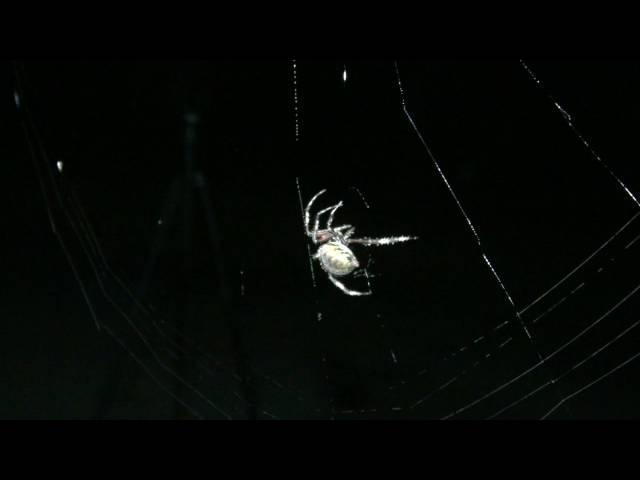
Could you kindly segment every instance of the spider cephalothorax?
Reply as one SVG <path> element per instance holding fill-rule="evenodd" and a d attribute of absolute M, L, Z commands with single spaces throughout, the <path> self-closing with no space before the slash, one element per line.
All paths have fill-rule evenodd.
<path fill-rule="evenodd" d="M 337 277 L 344 277 L 352 273 L 360 267 L 358 260 L 350 248 L 349 244 L 358 244 L 366 246 L 373 246 L 390 245 L 416 239 L 417 237 L 404 236 L 398 237 L 374 238 L 351 238 L 356 229 L 350 225 L 344 225 L 336 227 L 332 226 L 335 213 L 344 204 L 342 202 L 319 211 L 315 216 L 314 228 L 310 228 L 310 210 L 316 199 L 327 190 L 322 190 L 309 201 L 305 210 L 304 220 L 306 234 L 310 237 L 314 244 L 319 246 L 313 258 L 318 260 L 322 268 L 327 274 L 331 282 L 346 294 L 353 296 L 371 295 L 371 291 L 361 292 L 348 289 Z M 320 230 L 320 216 L 326 213 L 330 213 L 325 228 Z"/>

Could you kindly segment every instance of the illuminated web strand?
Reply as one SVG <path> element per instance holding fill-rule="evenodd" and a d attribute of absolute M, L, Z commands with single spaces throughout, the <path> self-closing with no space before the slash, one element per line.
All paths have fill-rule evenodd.
<path fill-rule="evenodd" d="M 542 295 L 519 312 L 521 316 L 533 306 L 569 280 L 581 268 L 595 257 L 602 250 L 611 243 L 639 217 L 640 213 L 637 213 L 582 262 Z M 574 288 L 565 296 L 532 320 L 525 322 L 528 327 L 532 327 L 566 301 L 572 296 L 586 286 L 588 282 L 582 282 Z M 456 349 L 453 354 L 450 354 L 439 359 L 438 364 L 468 350 L 471 345 L 487 340 L 487 334 L 469 342 L 460 348 Z M 490 335 L 494 334 L 509 324 L 513 325 L 512 321 L 508 320 L 493 328 L 487 333 Z M 626 245 L 624 249 L 628 249 L 636 243 L 640 238 L 640 234 Z M 413 376 L 420 377 L 433 369 L 424 369 Z M 388 388 L 392 390 L 406 384 L 406 380 Z M 424 398 L 416 404 L 423 403 L 426 398 Z M 497 349 L 501 349 L 505 345 L 500 345 Z M 603 271 L 603 267 L 597 271 L 599 272 Z M 462 373 L 468 373 L 468 370 Z"/>
<path fill-rule="evenodd" d="M 593 252 L 589 256 L 544 293 L 518 312 L 521 316 L 523 314 L 528 310 L 539 302 L 560 286 L 562 284 L 571 277 L 594 257 L 605 248 L 627 228 L 640 214 L 640 213 L 637 213 L 598 248 Z"/>
<path fill-rule="evenodd" d="M 135 305 L 144 315 L 148 317 L 156 331 L 178 351 L 184 354 L 188 354 L 186 348 L 179 346 L 175 340 L 151 317 L 151 313 L 130 290 L 130 289 L 116 273 L 112 269 L 90 224 L 74 190 L 71 190 L 71 198 L 72 204 L 77 210 L 80 220 L 79 224 L 87 237 L 90 248 L 94 251 L 96 256 L 108 274 L 114 279 Z M 168 329 L 172 330 L 173 334 L 180 336 L 183 340 L 187 341 L 196 351 L 206 359 L 219 365 L 221 362 L 210 355 L 195 343 L 194 340 L 185 335 L 170 325 L 167 325 Z M 290 391 L 296 394 L 298 400 L 303 400 L 301 394 L 289 387 L 285 387 L 274 379 L 258 370 L 254 367 L 253 371 L 268 382 L 281 389 Z M 212 371 L 206 364 L 200 361 L 196 361 L 205 371 L 210 377 L 214 378 L 221 373 Z M 233 376 L 236 380 L 241 381 L 240 377 L 234 372 L 234 367 L 227 365 L 223 366 L 229 370 L 228 374 Z M 232 392 L 245 404 L 253 405 L 234 391 Z M 276 417 L 272 414 L 265 411 L 268 416 Z M 161 318 L 160 323 L 167 324 Z"/>
<path fill-rule="evenodd" d="M 482 245 L 481 239 L 458 197 L 441 168 L 438 161 L 425 140 L 408 110 L 406 102 L 397 60 L 394 63 L 401 100 L 402 108 L 408 120 L 446 186 L 468 225 L 476 241 L 481 254 L 484 261 L 492 273 L 512 308 L 514 314 L 521 328 L 524 332 L 539 361 L 540 365 L 544 365 L 545 361 L 538 347 L 527 326 L 520 315 L 513 299 L 495 268 L 486 254 Z"/>
<path fill-rule="evenodd" d="M 137 326 L 130 316 L 123 311 L 107 290 L 102 280 L 102 276 L 99 272 L 97 262 L 101 263 L 102 268 L 112 277 L 143 314 L 149 316 L 150 312 L 142 304 L 121 279 L 111 268 L 103 252 L 100 244 L 73 189 L 71 191 L 71 206 L 75 206 L 79 220 L 78 224 L 84 235 L 80 235 L 74 221 L 69 217 L 74 230 L 80 241 L 86 256 L 91 266 L 103 295 L 128 323 L 154 357 L 158 365 L 194 393 L 201 398 L 227 419 L 231 419 L 230 415 L 213 402 L 190 383 L 182 378 L 179 374 L 169 367 L 157 354 L 156 350 L 148 341 L 145 335 Z M 155 320 L 151 319 L 153 327 L 180 353 L 187 354 L 186 350 L 178 345 L 158 324 Z M 210 370 L 205 364 L 199 363 L 208 375 L 215 377 L 215 373 Z M 128 353 L 138 360 L 132 352 L 127 349 Z M 88 248 L 94 252 L 93 256 L 89 253 Z M 109 330 L 110 335 L 114 336 L 113 332 Z M 169 350 L 170 355 L 176 353 Z M 122 341 L 115 339 L 122 345 Z M 148 372 L 148 367 L 143 369 Z M 178 401 L 184 406 L 183 401 Z M 164 386 L 162 390 L 168 390 Z M 175 398 L 174 394 L 170 395 Z"/>
<path fill-rule="evenodd" d="M 305 236 L 306 234 L 306 226 L 308 221 L 307 216 L 308 216 L 304 208 L 299 180 L 297 176 L 296 181 L 302 216 L 303 222 L 303 228 L 305 228 Z M 314 291 L 315 292 L 317 287 L 314 270 L 313 260 L 310 246 L 308 241 L 306 242 L 311 275 Z M 329 371 L 327 363 L 326 353 L 323 351 L 321 354 L 321 359 L 324 372 L 324 379 L 328 386 L 330 384 Z M 317 323 L 321 323 L 323 318 L 322 312 L 319 307 L 317 297 L 315 298 L 316 308 L 316 317 Z M 329 396 L 329 402 L 331 414 L 331 420 L 334 420 L 335 408 L 333 397 Z"/>
<path fill-rule="evenodd" d="M 306 236 L 308 235 L 307 231 L 307 227 L 309 220 L 308 212 L 305 211 L 304 203 L 303 203 L 299 177 L 296 177 L 296 184 L 299 200 L 302 222 L 303 228 Z M 306 243 L 307 247 L 310 270 L 314 291 L 314 293 L 317 287 L 314 270 L 313 260 L 310 246 L 308 240 Z M 330 384 L 329 372 L 326 355 L 323 351 L 321 354 L 322 365 L 325 373 L 324 377 L 327 384 Z M 330 419 L 333 420 L 335 417 L 335 404 L 332 396 L 330 394 L 329 399 L 329 406 L 331 413 Z M 318 305 L 318 301 L 316 296 L 315 300 L 316 306 L 316 318 L 318 323 L 322 322 L 322 313 Z"/>
<path fill-rule="evenodd" d="M 178 331 L 175 326 L 167 324 L 167 329 L 189 344 L 189 346 L 205 359 L 215 364 L 220 365 L 229 370 L 228 374 L 233 376 L 236 380 L 241 381 L 241 377 L 233 371 L 235 369 L 214 357 L 199 345 L 191 338 Z M 286 390 L 295 396 L 300 402 L 305 400 L 302 394 L 290 386 L 285 386 L 270 376 L 253 367 L 252 371 L 257 374 L 263 379 L 274 386 L 282 390 Z M 154 321 L 154 325 L 162 335 L 180 351 L 187 353 L 186 348 L 178 346 L 176 342 Z M 201 365 L 208 374 L 212 377 L 218 375 L 218 372 L 214 372 L 205 364 L 201 362 L 197 362 Z M 246 405 L 258 406 L 238 395 L 236 391 L 232 392 Z M 160 320 L 161 323 L 166 324 L 166 321 Z M 269 412 L 265 412 L 272 416 Z"/>
<path fill-rule="evenodd" d="M 300 140 L 300 119 L 299 106 L 298 81 L 297 62 L 293 58 L 292 65 L 294 104 L 295 138 L 297 144 Z M 308 222 L 303 202 L 300 184 L 299 177 L 296 177 L 296 183 L 302 217 L 303 227 L 305 230 L 305 236 L 308 235 L 307 229 Z M 314 292 L 317 287 L 311 249 L 308 240 L 306 243 L 310 268 L 310 271 Z M 325 380 L 329 385 L 329 379 L 327 361 L 324 351 L 322 354 L 322 362 L 325 373 Z M 335 408 L 333 399 L 331 395 L 329 399 L 331 415 L 330 419 L 334 420 Z M 318 322 L 322 322 L 322 313 L 317 305 L 318 300 L 316 296 L 316 317 Z"/>
<path fill-rule="evenodd" d="M 127 313 L 125 313 L 107 290 L 100 273 L 94 260 L 87 250 L 85 243 L 87 240 L 80 235 L 73 221 L 69 216 L 69 221 L 72 223 L 74 231 L 80 240 L 82 247 L 94 273 L 98 285 L 103 295 L 112 306 L 127 322 L 130 327 L 146 347 L 153 357 L 160 368 L 164 370 L 208 404 L 215 410 L 227 419 L 231 419 L 230 415 L 213 402 L 197 388 L 179 375 L 175 370 L 170 367 L 162 360 L 158 354 L 157 349 L 153 347 L 146 336 Z M 118 338 L 114 336 L 113 332 L 109 328 L 108 333 L 113 337 L 122 345 Z M 126 349 L 132 357 L 137 358 L 130 349 Z M 148 368 L 143 369 L 148 372 Z M 184 405 L 181 400 L 180 403 Z M 85 226 L 85 229 L 89 227 Z"/>
<path fill-rule="evenodd" d="M 354 187 L 351 188 L 354 189 L 357 193 L 361 199 L 366 209 L 370 209 L 370 205 L 369 204 L 362 193 L 358 188 L 354 186 Z"/>
<path fill-rule="evenodd" d="M 163 382 L 159 380 L 140 358 L 128 348 L 123 340 L 119 337 L 105 324 L 103 328 L 134 360 L 149 376 L 161 389 L 176 401 L 192 415 L 199 420 L 204 420 L 203 416 L 199 414 L 196 410 L 187 404 L 170 389 L 165 386 Z"/>
<path fill-rule="evenodd" d="M 179 382 L 204 400 L 219 413 L 226 418 L 231 418 L 194 387 L 170 369 L 165 368 L 164 361 L 159 358 L 156 352 L 165 352 L 174 357 L 177 352 L 188 354 L 187 350 L 176 343 L 151 316 L 152 314 L 131 291 L 118 275 L 112 270 L 78 198 L 72 186 L 67 184 L 61 185 L 62 179 L 52 167 L 36 126 L 28 109 L 28 105 L 22 100 L 19 79 L 16 78 L 16 89 L 14 93 L 14 101 L 19 112 L 28 146 L 36 171 L 52 231 L 59 241 L 97 326 L 101 328 L 118 343 L 151 378 L 165 392 L 197 418 L 202 419 L 202 415 L 165 385 L 167 381 L 160 378 L 150 367 L 149 362 L 141 359 L 122 338 L 106 324 L 100 324 L 88 289 L 76 265 L 76 260 L 64 241 L 68 234 L 61 231 L 61 219 L 67 221 L 73 233 L 69 232 L 79 243 L 83 253 L 80 258 L 88 261 L 92 273 L 102 293 L 103 298 L 107 300 L 120 316 L 125 318 L 136 334 L 151 351 L 157 363 L 165 372 L 178 377 Z M 102 281 L 111 279 L 115 280 L 117 284 L 134 303 L 135 307 L 144 315 L 149 316 L 150 326 L 137 322 L 146 329 L 144 333 L 133 324 L 133 318 L 126 314 L 113 296 L 113 288 Z M 171 345 L 154 348 L 149 344 L 146 336 L 154 329 Z M 227 374 L 237 376 L 231 372 L 213 371 L 204 362 L 196 360 L 197 364 L 211 377 Z M 266 380 L 281 389 L 287 389 L 273 379 L 265 375 L 260 375 Z M 273 418 L 278 418 L 267 410 L 262 412 Z M 51 211 L 56 206 L 61 209 L 61 213 Z M 247 403 L 237 392 L 232 392 L 241 400 Z M 61 166 L 59 161 L 56 169 L 61 173 Z M 203 353 L 204 358 L 214 359 Z"/>
<path fill-rule="evenodd" d="M 578 368 L 594 357 L 617 340 L 628 333 L 631 329 L 637 327 L 636 323 L 621 333 L 614 339 L 598 349 L 576 364 L 569 370 L 563 374 L 547 382 L 541 386 L 530 392 L 520 399 L 494 415 L 495 416 L 516 404 L 521 402 L 563 378 L 571 372 Z M 585 260 L 544 294 L 526 307 L 519 313 L 523 313 L 548 294 L 557 288 L 610 243 L 639 215 L 637 214 Z M 552 410 L 547 413 L 544 418 L 549 415 L 558 408 L 576 395 L 618 370 L 639 356 L 640 352 L 621 364 L 579 390 L 561 399 Z M 444 389 L 459 379 L 460 375 L 461 376 L 468 372 L 465 370 L 460 374 L 447 381 L 433 392 L 413 405 L 414 407 L 426 400 L 435 393 Z M 571 343 L 575 341 L 594 325 L 591 325 L 559 349 L 533 367 L 535 369 L 540 367 L 547 360 L 558 353 L 558 351 L 564 349 Z M 600 322 L 610 314 L 623 303 L 627 301 L 635 292 L 634 291 L 606 313 L 606 314 L 594 323 Z M 400 85 L 403 108 L 407 108 L 404 101 L 404 94 L 401 83 Z M 571 291 L 570 295 L 581 289 L 585 285 L 583 283 Z M 640 237 L 635 237 L 625 248 L 631 247 Z M 566 119 L 568 115 L 560 106 L 556 105 Z M 510 339 L 499 346 L 502 348 Z M 411 122 L 413 126 L 415 130 L 415 122 Z M 475 230 L 471 224 L 472 231 Z M 449 183 L 444 178 L 445 183 Z M 529 369 L 525 374 L 531 371 Z"/>
<path fill-rule="evenodd" d="M 536 346 L 535 342 L 521 316 L 521 312 L 517 311 L 513 300 L 497 272 L 484 252 L 480 238 L 476 230 L 458 198 L 439 165 L 435 157 L 424 139 L 407 109 L 405 98 L 397 63 L 395 61 L 395 65 L 403 110 L 413 128 L 435 166 L 442 179 L 450 192 L 473 234 L 482 253 L 483 259 L 490 269 L 514 310 L 516 316 L 522 328 L 526 334 L 536 353 L 540 361 L 530 370 L 524 373 L 523 375 L 534 369 L 544 365 L 551 357 L 543 358 Z M 640 206 L 635 198 L 629 190 L 615 174 L 611 171 L 597 154 L 575 128 L 571 122 L 570 116 L 554 101 L 566 120 L 578 136 L 591 152 L 609 171 L 635 202 L 636 204 Z M 436 392 L 445 388 L 456 380 L 462 375 L 458 375 L 436 390 Z M 550 291 L 554 289 L 573 273 L 572 271 L 568 276 L 542 296 L 547 295 Z M 413 405 L 413 407 L 417 406 L 431 396 L 434 392 Z M 498 392 L 499 388 L 486 396 L 480 399 L 480 401 Z M 445 418 L 449 418 L 454 415 L 460 413 L 464 410 L 459 410 Z M 469 408 L 476 403 L 462 408 L 464 409 Z M 508 383 L 503 386 L 505 388 L 510 384 Z M 562 400 L 558 405 L 563 404 Z M 530 304 L 525 310 L 531 306 Z"/>
<path fill-rule="evenodd" d="M 495 388 L 486 394 L 456 410 L 441 418 L 448 419 L 465 411 L 498 393 L 540 367 L 549 360 L 570 346 L 600 323 L 631 298 L 640 288 L 640 284 L 606 312 L 593 322 L 582 330 L 575 336 L 546 356 L 538 362 L 506 382 Z"/>
<path fill-rule="evenodd" d="M 564 398 L 559 402 L 551 409 L 547 413 L 540 418 L 545 419 L 549 416 L 561 406 L 568 401 L 611 375 L 617 371 L 633 361 L 640 356 L 640 352 L 638 352 L 612 369 L 607 372 L 596 379 L 575 391 L 571 394 Z"/>
<path fill-rule="evenodd" d="M 640 235 L 639 235 L 636 237 L 630 242 L 625 246 L 625 249 L 628 249 L 633 245 L 640 239 Z"/>
<path fill-rule="evenodd" d="M 554 97 L 543 84 L 524 60 L 520 59 L 519 62 L 529 76 L 553 104 L 560 113 L 569 127 L 580 141 L 590 153 L 615 180 L 625 192 L 630 199 L 640 208 L 640 203 L 631 191 L 594 149 L 574 124 L 572 116 L 558 103 Z"/>
<path fill-rule="evenodd" d="M 397 62 L 394 62 L 402 107 L 405 115 L 433 163 L 436 169 L 451 195 L 464 218 L 473 235 L 480 250 L 481 254 L 483 260 L 490 270 L 514 311 L 516 317 L 527 336 L 534 347 L 539 358 L 542 358 L 533 342 L 533 339 L 527 327 L 522 320 L 517 310 L 512 297 L 485 252 L 480 237 L 475 228 L 458 197 L 441 168 L 437 160 L 417 126 L 407 108 L 404 91 Z"/>
<path fill-rule="evenodd" d="M 414 409 L 422 404 L 438 393 L 456 382 L 465 376 L 473 372 L 475 369 L 484 364 L 485 361 L 501 352 L 499 351 L 508 345 L 513 341 L 513 337 L 509 337 L 498 345 L 495 350 L 487 353 L 480 359 L 475 362 L 469 367 L 464 369 L 459 373 L 452 377 L 443 384 L 420 398 L 419 400 L 412 402 L 409 408 Z M 420 376 L 428 372 L 425 370 L 418 375 Z M 467 347 L 463 347 L 460 351 L 467 350 Z"/>
<path fill-rule="evenodd" d="M 297 67 L 297 63 L 295 59 L 292 62 L 293 89 L 294 97 L 294 109 L 295 131 L 295 141 L 298 142 L 300 135 L 299 112 L 298 89 Z"/>
<path fill-rule="evenodd" d="M 453 197 L 466 220 L 480 248 L 482 248 L 481 242 L 478 234 L 448 181 L 447 180 L 433 155 L 421 134 L 417 129 L 415 123 L 407 110 L 404 93 L 404 89 L 399 77 L 397 61 L 395 65 L 398 76 L 398 85 L 400 92 L 402 106 L 413 128 L 435 164 L 436 168 Z M 533 302 L 517 313 L 518 317 L 557 288 L 610 243 L 638 216 L 636 215 L 611 237 L 598 249 L 594 252 L 584 261 L 541 296 Z M 511 297 L 490 262 L 487 256 L 483 252 L 483 259 L 487 264 L 491 270 L 511 304 L 515 307 Z M 443 389 L 453 383 L 468 371 L 464 371 L 463 373 L 454 377 L 430 394 L 413 404 L 414 407 L 422 403 L 438 391 Z M 527 329 L 526 325 L 522 325 L 529 339 L 533 340 Z M 570 293 L 573 294 L 585 284 L 582 284 L 577 288 Z M 566 117 L 566 112 L 556 105 Z M 538 351 L 538 357 L 542 360 L 541 356 Z M 500 326 L 505 326 L 505 322 Z M 544 316 L 548 311 L 543 314 Z"/>
<path fill-rule="evenodd" d="M 54 235 L 58 241 L 65 257 L 79 286 L 82 295 L 93 319 L 98 331 L 100 331 L 100 326 L 94 305 L 82 280 L 77 265 L 66 244 L 63 237 L 57 227 L 51 205 L 53 202 L 48 191 L 42 170 L 38 160 L 38 154 L 35 149 L 33 143 L 37 145 L 45 161 L 46 166 L 45 168 L 49 173 L 53 191 L 60 206 L 69 220 L 68 212 L 64 208 L 62 199 L 56 188 L 56 181 L 48 164 L 48 159 L 40 142 L 37 130 L 31 118 L 29 110 L 22 100 L 22 90 L 21 79 L 17 65 L 14 68 L 15 87 L 14 96 L 15 105 L 20 115 L 20 120 L 27 142 L 30 154 L 37 176 L 51 228 Z M 33 141 L 30 127 L 33 131 Z"/>
<path fill-rule="evenodd" d="M 638 320 L 607 342 L 580 361 L 575 364 L 560 375 L 538 387 L 517 400 L 504 407 L 489 417 L 487 419 L 492 419 L 523 402 L 548 386 L 559 381 L 591 360 L 622 338 L 639 325 L 640 325 L 640 320 Z M 640 352 L 608 372 L 595 381 L 560 400 L 543 418 L 544 419 L 560 406 L 577 394 L 613 373 L 624 365 L 640 355 Z"/>
<path fill-rule="evenodd" d="M 231 419 L 229 415 L 191 384 L 183 379 L 160 358 L 155 348 L 151 345 L 146 337 L 129 316 L 121 308 L 108 292 L 105 286 L 95 261 L 89 250 L 92 242 L 80 232 L 78 224 L 71 216 L 61 195 L 46 152 L 34 123 L 19 91 L 20 87 L 19 75 L 16 67 L 15 72 L 16 76 L 17 90 L 14 96 L 16 106 L 24 115 L 23 126 L 32 156 L 54 233 L 58 239 L 98 328 L 102 328 L 134 358 L 148 374 L 149 370 L 142 362 L 111 329 L 99 324 L 93 303 L 88 294 L 86 287 L 79 274 L 76 264 L 65 243 L 62 235 L 56 227 L 51 208 L 52 201 L 49 197 L 38 161 L 38 155 L 33 147 L 33 142 L 37 145 L 40 155 L 50 178 L 51 189 L 59 207 L 63 212 L 82 248 L 101 291 L 104 297 L 129 325 L 151 354 L 160 368 L 172 376 L 226 418 Z M 176 398 L 175 394 L 171 393 L 172 397 L 198 418 L 202 417 L 181 400 Z M 28 124 L 33 131 L 33 140 L 27 126 Z M 154 381 L 159 382 L 156 376 L 150 375 Z M 162 390 L 169 391 L 164 385 Z"/>
<path fill-rule="evenodd" d="M 411 404 L 409 408 L 413 409 L 419 406 L 439 392 L 450 386 L 464 376 L 470 373 L 487 359 L 494 355 L 491 352 L 486 354 L 484 358 L 477 362 L 472 367 L 464 369 L 461 373 L 454 376 L 442 385 L 421 398 L 417 401 Z M 497 412 L 488 418 L 494 418 L 509 409 L 526 400 L 540 391 L 564 378 L 564 376 L 580 366 L 586 361 L 599 353 L 600 349 L 595 352 L 577 364 L 569 371 L 562 375 L 551 380 L 510 404 Z M 587 282 L 582 282 L 561 300 L 556 303 L 532 321 L 528 322 L 530 326 L 534 325 L 542 318 L 552 311 L 574 294 L 585 286 Z M 640 215 L 640 213 L 638 213 L 612 236 L 605 243 L 598 251 L 605 247 L 608 244 L 630 225 L 632 221 Z M 626 330 L 613 340 L 605 345 L 606 346 L 613 342 L 624 335 L 637 325 L 634 325 Z M 498 346 L 496 350 L 500 350 L 512 340 L 511 337 Z M 459 353 L 468 350 L 467 345 L 457 350 L 451 357 L 455 356 Z M 494 328 L 493 332 L 506 326 L 510 322 L 506 321 Z M 626 246 L 625 249 L 629 248 L 640 238 L 640 234 Z M 484 335 L 471 342 L 475 344 L 487 339 Z M 421 376 L 433 369 L 424 369 L 415 376 Z M 557 288 L 559 284 L 566 280 L 566 278 L 552 288 Z M 448 356 L 441 359 L 440 362 L 449 358 Z M 578 269 L 577 267 L 571 274 L 575 273 Z M 397 388 L 397 385 L 390 388 L 391 389 Z M 589 257 L 589 259 L 595 255 L 595 253 Z M 407 382 L 400 382 L 403 385 Z M 603 270 L 602 267 L 599 272 Z"/>
<path fill-rule="evenodd" d="M 116 311 L 124 318 L 135 333 L 147 348 L 159 366 L 173 377 L 179 382 L 198 396 L 227 419 L 232 419 L 229 415 L 206 396 L 201 391 L 184 379 L 161 359 L 156 349 L 150 344 L 149 340 L 127 313 L 125 313 L 107 290 L 101 275 L 98 270 L 95 260 L 88 250 L 87 242 L 87 238 L 80 234 L 78 225 L 70 215 L 68 210 L 62 202 L 60 193 L 55 184 L 53 188 L 60 202 L 60 206 L 65 213 L 65 215 L 81 245 L 86 257 L 90 264 L 96 280 L 103 295 Z M 112 329 L 107 329 L 108 333 L 122 345 L 119 339 L 114 335 Z M 128 353 L 137 361 L 137 357 L 127 348 Z M 36 137 L 44 156 L 45 152 L 38 138 Z M 83 291 L 87 291 L 82 281 L 81 287 Z M 144 368 L 147 373 L 149 368 Z M 184 406 L 184 402 L 178 401 Z M 155 382 L 157 379 L 152 376 Z M 165 386 L 164 390 L 168 390 Z"/>
<path fill-rule="evenodd" d="M 307 219 L 304 207 L 299 179 L 300 178 L 296 177 L 296 183 L 299 200 L 301 212 L 303 228 L 305 228 L 305 236 L 306 232 Z M 309 242 L 306 242 L 310 267 L 312 282 L 314 289 L 317 287 L 316 282 L 313 263 L 311 250 L 310 247 Z"/>

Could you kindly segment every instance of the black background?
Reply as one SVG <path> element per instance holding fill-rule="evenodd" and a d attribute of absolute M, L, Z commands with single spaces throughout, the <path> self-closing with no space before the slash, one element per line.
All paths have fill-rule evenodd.
<path fill-rule="evenodd" d="M 637 61 L 526 60 L 545 87 L 538 86 L 515 60 L 398 61 L 407 108 L 480 237 L 481 247 L 404 112 L 394 61 L 297 61 L 294 90 L 292 61 L 32 61 L 6 65 L 6 101 L 10 104 L 16 68 L 21 78 L 21 110 L 9 104 L 2 121 L 8 215 L 4 221 L 6 279 L 2 305 L 2 396 L 0 417 L 14 418 L 440 418 L 461 409 L 530 368 L 602 317 L 593 328 L 527 375 L 455 416 L 461 418 L 486 418 L 572 368 L 636 322 L 638 299 L 634 296 L 603 317 L 637 286 L 637 245 L 624 249 L 640 232 L 636 222 L 563 285 L 521 315 L 533 338 L 527 338 L 517 314 L 584 260 L 637 213 L 638 208 L 609 172 L 613 172 L 635 193 L 640 182 L 636 160 L 640 70 Z M 329 283 L 317 267 L 314 289 L 302 225 L 296 178 L 305 202 L 320 189 L 329 189 L 317 206 L 346 201 L 337 222 L 354 224 L 362 236 L 418 235 L 419 241 L 375 249 L 353 248 L 364 265 L 371 259 L 373 297 L 348 298 Z M 498 418 L 539 418 L 559 402 L 637 353 L 639 333 L 634 329 L 562 379 L 500 414 Z M 565 403 L 551 418 L 630 418 L 638 416 L 637 364 L 632 362 Z M 185 111 L 198 114 L 193 161 L 209 188 L 181 190 L 172 198 L 172 185 L 185 179 Z M 101 264 L 81 225 L 91 225 L 111 269 Z M 559 102 L 604 164 L 581 141 L 547 94 Z M 481 255 L 486 254 L 515 303 L 514 309 Z M 95 322 L 69 261 L 71 257 L 95 313 Z M 297 140 L 293 92 L 297 91 L 299 136 Z M 365 288 L 362 277 L 345 280 L 353 288 Z M 209 214 L 198 196 L 201 190 L 211 199 Z M 173 204 L 177 213 L 171 222 L 162 212 Z M 46 207 L 50 208 L 59 236 L 53 235 Z M 530 323 L 558 302 L 562 302 L 535 324 Z M 207 219 L 213 219 L 215 234 L 208 236 Z"/>

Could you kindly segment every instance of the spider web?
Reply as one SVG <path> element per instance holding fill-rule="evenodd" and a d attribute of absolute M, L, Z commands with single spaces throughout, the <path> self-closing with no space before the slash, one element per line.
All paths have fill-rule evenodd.
<path fill-rule="evenodd" d="M 69 150 L 70 138 L 43 138 L 47 118 L 60 119 L 59 111 L 30 111 L 29 89 L 18 83 L 15 99 L 45 202 L 49 222 L 97 328 L 94 334 L 110 336 L 156 387 L 158 398 L 170 398 L 186 416 L 201 418 L 541 418 L 635 415 L 635 410 L 619 413 L 638 351 L 636 266 L 640 233 L 635 171 L 614 162 L 621 150 L 605 155 L 588 138 L 605 139 L 592 112 L 560 86 L 571 77 L 561 64 L 538 62 L 344 62 L 330 63 L 298 62 L 274 68 L 274 83 L 283 89 L 263 111 L 285 110 L 274 128 L 277 134 L 294 140 L 290 152 L 296 167 L 278 169 L 267 185 L 246 181 L 246 174 L 260 175 L 253 162 L 264 153 L 270 159 L 282 153 L 254 142 L 253 152 L 240 141 L 257 134 L 242 114 L 225 133 L 243 132 L 227 149 L 247 159 L 233 176 L 225 169 L 229 197 L 243 206 L 233 213 L 243 225 L 266 213 L 237 193 L 250 190 L 253 201 L 268 194 L 276 195 L 280 222 L 291 222 L 285 246 L 265 237 L 274 225 L 256 224 L 247 231 L 224 225 L 239 250 L 226 254 L 233 299 L 225 309 L 198 290 L 184 301 L 172 284 L 161 284 L 173 269 L 153 271 L 150 291 L 137 291 L 120 271 L 135 279 L 142 266 L 111 262 L 130 250 L 145 251 L 139 243 L 105 252 L 100 237 L 109 239 L 109 224 L 95 199 L 108 191 L 88 192 L 101 184 L 82 169 L 81 158 L 95 158 L 98 152 Z M 350 280 L 355 285 L 371 284 L 374 296 L 355 299 L 344 296 L 314 268 L 299 218 L 299 210 L 312 195 L 326 187 L 333 200 L 344 200 L 339 223 L 350 223 L 364 236 L 417 235 L 419 243 L 353 251 L 368 267 L 366 276 Z M 164 228 L 160 205 L 166 194 L 160 187 L 139 212 L 155 228 Z M 231 111 L 257 111 L 256 98 L 264 102 L 268 87 Z M 250 254 L 251 244 L 241 239 L 249 231 L 265 238 L 266 246 Z M 167 184 L 172 172 L 161 166 L 144 172 L 157 182 Z M 283 263 L 261 261 L 269 255 L 292 256 L 288 280 Z M 178 322 L 186 302 L 192 309 L 187 326 Z M 247 96 L 247 86 L 232 76 L 233 90 Z M 244 359 L 237 356 L 236 327 L 243 341 Z M 554 78 L 568 105 L 551 92 Z M 100 139 L 96 126 L 86 128 L 84 134 Z M 217 292 L 221 286 L 207 280 L 202 284 Z M 612 407 L 600 412 L 593 398 Z M 123 149 L 123 155 L 153 156 Z M 116 152 L 119 137 L 110 132 Z M 575 71 L 594 69 L 585 63 Z"/>

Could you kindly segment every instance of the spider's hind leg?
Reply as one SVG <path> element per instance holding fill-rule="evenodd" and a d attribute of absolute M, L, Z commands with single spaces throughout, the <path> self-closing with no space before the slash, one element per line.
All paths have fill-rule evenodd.
<path fill-rule="evenodd" d="M 371 291 L 365 292 L 361 292 L 348 289 L 343 283 L 338 280 L 333 276 L 329 274 L 328 277 L 332 283 L 346 294 L 352 296 L 367 296 L 372 294 L 372 292 Z"/>

